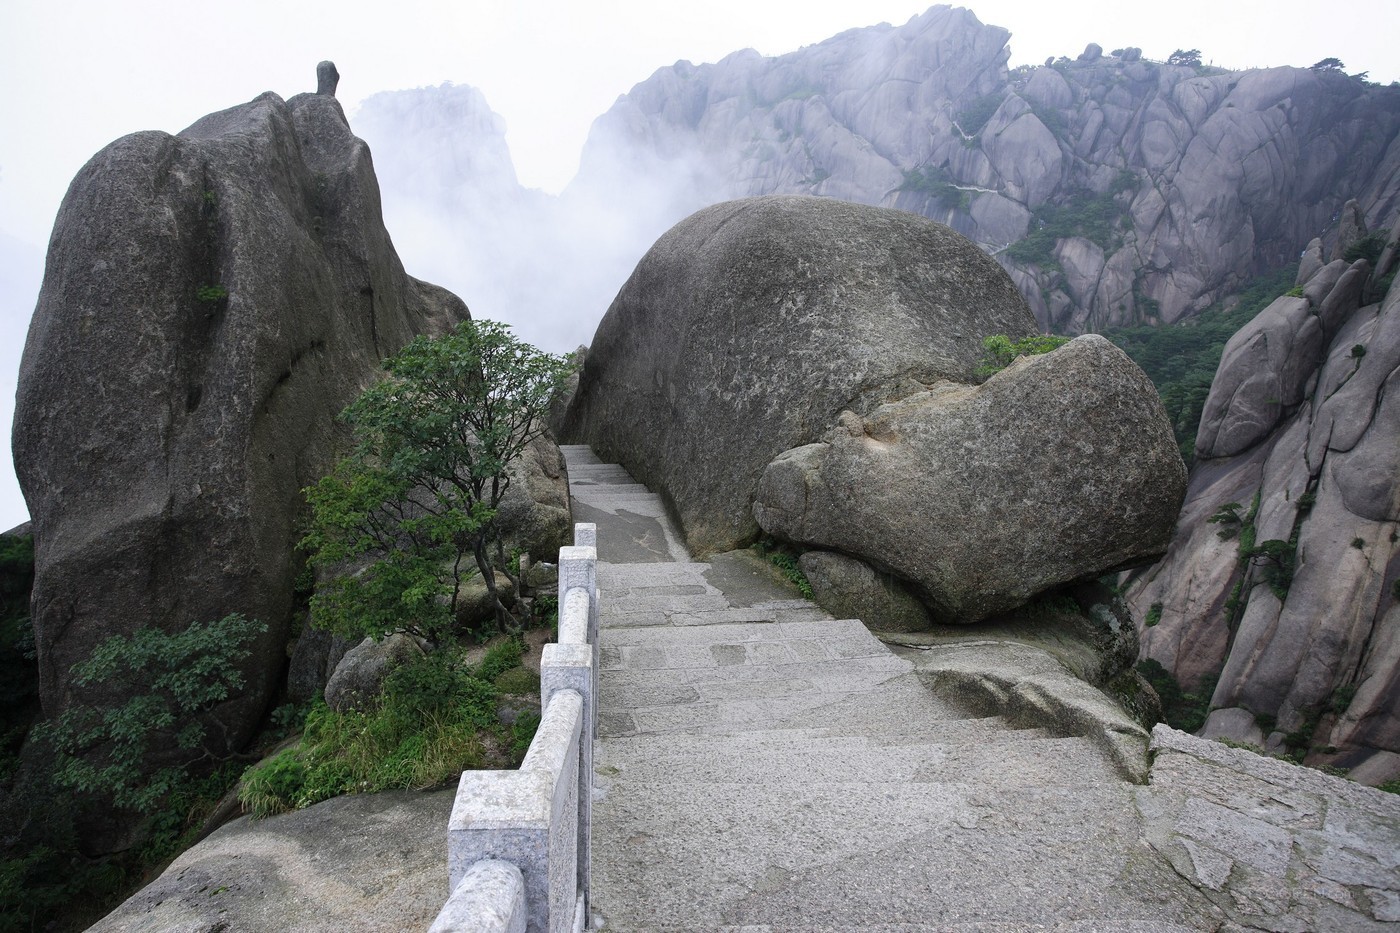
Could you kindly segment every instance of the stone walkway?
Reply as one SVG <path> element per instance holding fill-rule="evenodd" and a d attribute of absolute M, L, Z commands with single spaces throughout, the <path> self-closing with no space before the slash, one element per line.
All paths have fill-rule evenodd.
<path fill-rule="evenodd" d="M 1145 842 L 1132 789 L 1089 741 L 1012 728 L 998 718 L 973 718 L 927 691 L 910 662 L 894 654 L 855 620 L 832 620 L 750 552 L 731 552 L 704 562 L 691 561 L 657 498 L 616 465 L 601 464 L 586 447 L 566 447 L 576 519 L 598 524 L 601 606 L 600 745 L 595 762 L 593 923 L 616 931 L 727 930 L 1217 930 L 1223 918 Z"/>

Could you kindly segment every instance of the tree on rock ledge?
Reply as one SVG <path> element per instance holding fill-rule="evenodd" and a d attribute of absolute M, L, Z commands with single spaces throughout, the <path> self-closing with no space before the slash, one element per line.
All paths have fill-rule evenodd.
<path fill-rule="evenodd" d="M 342 415 L 353 431 L 356 446 L 327 477 L 306 491 L 312 511 L 311 529 L 303 542 L 313 565 L 338 574 L 318 588 L 311 605 L 316 625 L 350 637 L 379 637 L 402 630 L 437 642 L 451 630 L 463 582 L 479 571 L 495 606 L 498 623 L 514 630 L 516 621 L 496 592 L 495 571 L 507 569 L 496 513 L 510 485 L 509 466 L 544 430 L 548 404 L 572 371 L 570 360 L 543 352 L 513 337 L 502 323 L 468 320 L 442 338 L 419 337 L 384 364 L 389 376 L 366 390 Z"/>

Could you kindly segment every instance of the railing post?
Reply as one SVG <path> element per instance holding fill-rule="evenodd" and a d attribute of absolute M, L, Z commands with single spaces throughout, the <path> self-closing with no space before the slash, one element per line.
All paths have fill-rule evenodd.
<path fill-rule="evenodd" d="M 519 902 L 523 901 L 528 933 L 562 933 L 586 922 L 591 880 L 591 827 L 593 756 L 597 733 L 598 607 L 596 527 L 585 522 L 576 526 L 576 545 L 559 551 L 559 637 L 556 644 L 545 645 L 541 660 L 542 722 L 518 771 L 464 771 L 461 777 L 448 829 L 449 900 L 433 930 L 482 929 L 487 915 L 513 925 L 519 918 Z"/>
<path fill-rule="evenodd" d="M 583 733 L 580 744 L 579 791 L 579 888 L 586 908 L 591 894 L 591 847 L 593 759 L 597 733 L 598 605 L 596 542 L 596 525 L 580 522 L 575 528 L 576 546 L 561 549 L 559 557 L 559 643 L 545 646 L 542 656 L 541 700 L 546 705 L 555 689 L 576 690 L 584 698 Z"/>

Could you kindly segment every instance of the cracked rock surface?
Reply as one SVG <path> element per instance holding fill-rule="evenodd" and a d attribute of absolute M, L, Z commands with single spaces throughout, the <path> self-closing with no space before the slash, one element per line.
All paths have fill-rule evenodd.
<path fill-rule="evenodd" d="M 1400 288 L 1371 304 L 1360 304 L 1394 252 L 1374 271 L 1365 260 L 1324 263 L 1321 242 L 1313 241 L 1300 270 L 1301 297 L 1280 297 L 1228 342 L 1203 413 L 1185 502 L 1165 559 L 1135 577 L 1125 591 L 1137 620 L 1156 614 L 1161 622 L 1142 631 L 1143 654 L 1158 661 L 1190 689 L 1218 674 L 1205 733 L 1281 749 L 1287 736 L 1306 739 L 1307 762 L 1350 768 L 1353 777 L 1376 785 L 1400 774 L 1400 501 Z M 1255 548 L 1268 543 L 1287 566 L 1281 574 L 1279 558 L 1240 553 L 1252 534 Z M 1236 503 L 1239 522 L 1209 521 L 1228 503 Z"/>

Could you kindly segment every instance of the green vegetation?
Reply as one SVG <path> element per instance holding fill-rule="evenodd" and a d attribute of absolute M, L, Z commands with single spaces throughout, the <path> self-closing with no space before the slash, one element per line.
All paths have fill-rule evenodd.
<path fill-rule="evenodd" d="M 1005 254 L 1016 262 L 1058 269 L 1054 251 L 1059 240 L 1083 236 L 1109 253 L 1117 246 L 1117 230 L 1127 208 L 1117 201 L 1117 195 L 1136 186 L 1138 181 L 1131 171 L 1123 170 L 1108 191 L 1097 195 L 1083 190 L 1075 192 L 1065 204 L 1044 204 L 1034 212 L 1031 228 L 1025 237 L 1009 246 Z"/>
<path fill-rule="evenodd" d="M 519 552 L 506 555 L 496 512 L 510 486 L 510 465 L 545 429 L 542 414 L 571 371 L 571 360 L 546 354 L 514 338 L 502 324 L 469 320 L 439 339 L 419 338 L 384 363 L 389 376 L 364 392 L 342 415 L 354 433 L 354 448 L 323 481 L 306 490 L 313 517 L 303 544 L 312 565 L 328 573 L 309 600 L 314 624 L 351 638 L 379 638 L 401 631 L 417 636 L 428 650 L 390 672 L 377 698 L 357 709 L 333 710 L 322 702 L 309 711 L 299 744 L 248 772 L 239 798 L 258 816 L 299 808 L 341 794 L 434 786 L 454 779 L 464 769 L 518 765 L 538 725 L 538 715 L 521 715 L 503 726 L 497 712 L 501 694 L 539 695 L 539 676 L 520 667 L 525 644 L 513 635 L 493 645 L 479 664 L 469 665 L 459 638 L 472 634 L 456 626 L 456 610 L 464 582 L 477 573 L 485 580 L 499 623 L 514 634 L 522 624 L 495 592 L 495 573 L 518 578 Z M 558 619 L 555 599 L 538 598 L 533 609 Z"/>
<path fill-rule="evenodd" d="M 1017 357 L 1040 355 L 1051 352 L 1069 342 L 1070 338 L 1053 335 L 1034 335 L 1014 341 L 1005 335 L 993 335 L 985 338 L 983 342 L 984 353 L 975 372 L 978 377 L 984 380 L 1007 368 Z"/>
<path fill-rule="evenodd" d="M 1353 263 L 1359 259 L 1365 259 L 1374 268 L 1387 243 L 1387 235 L 1383 233 L 1372 233 L 1349 246 L 1343 253 L 1343 259 L 1349 263 Z"/>
<path fill-rule="evenodd" d="M 354 432 L 355 448 L 323 481 L 305 491 L 312 511 L 311 530 L 302 542 L 312 565 L 335 574 L 311 599 L 314 624 L 350 638 L 379 637 L 402 630 L 438 643 L 450 637 L 462 586 L 470 576 L 479 572 L 496 607 L 497 622 L 514 631 L 520 624 L 497 595 L 494 570 L 510 575 L 495 514 L 510 485 L 509 465 L 545 430 L 543 414 L 572 369 L 568 359 L 547 354 L 513 337 L 504 325 L 488 321 L 465 321 L 444 338 L 418 338 L 384 364 L 389 377 L 367 389 L 342 415 Z"/>
<path fill-rule="evenodd" d="M 763 541 L 754 545 L 752 550 L 775 567 L 798 589 L 805 598 L 810 600 L 815 598 L 813 588 L 798 564 L 798 555 L 783 546 L 770 541 Z"/>
<path fill-rule="evenodd" d="M 454 781 L 463 769 L 518 766 L 538 725 L 538 715 L 520 716 L 511 726 L 501 724 L 496 711 L 501 693 L 537 695 L 539 677 L 521 667 L 524 642 L 509 637 L 494 645 L 477 666 L 465 664 L 461 647 L 444 647 L 399 666 L 386 679 L 382 693 L 373 709 L 336 712 L 319 701 L 308 714 L 300 743 L 247 771 L 239 799 L 257 817 L 301 808 L 338 795 L 394 789 L 423 789 Z"/>
<path fill-rule="evenodd" d="M 927 195 L 933 201 L 948 209 L 966 211 L 970 204 L 970 192 L 959 188 L 955 185 L 944 166 L 926 166 L 904 171 L 904 180 L 897 190 L 921 193 Z"/>
<path fill-rule="evenodd" d="M 82 929 L 106 912 L 138 882 L 195 840 L 206 818 L 243 771 L 243 764 L 216 760 L 225 749 L 205 749 L 206 730 L 198 717 L 243 685 L 238 665 L 249 655 L 248 643 L 265 627 L 235 614 L 173 634 L 147 629 L 108 639 L 70 672 L 73 684 L 97 688 L 109 681 L 145 684 L 147 691 L 116 707 L 75 706 L 58 718 L 35 729 L 26 773 L 13 777 L 6 806 L 5 858 L 0 859 L 0 931 L 40 929 Z M 137 848 L 114 857 L 91 859 L 82 856 L 77 823 L 115 808 L 142 815 L 144 840 Z M 158 749 L 166 753 L 167 766 L 151 769 L 148 758 Z"/>
<path fill-rule="evenodd" d="M 1277 297 L 1287 291 L 1296 275 L 1296 265 L 1257 277 L 1246 286 L 1232 308 L 1214 306 L 1176 326 L 1141 326 L 1105 331 L 1104 335 L 1120 347 L 1142 368 L 1157 387 L 1171 422 L 1183 457 L 1188 465 L 1194 460 L 1194 445 L 1202 411 L 1225 345 L 1232 336 Z"/>
<path fill-rule="evenodd" d="M 1154 689 L 1162 703 L 1163 721 L 1174 728 L 1193 734 L 1203 726 L 1210 710 L 1210 702 L 1218 677 L 1208 678 L 1197 691 L 1185 692 L 1171 674 L 1155 659 L 1148 658 L 1138 662 L 1136 669 Z"/>
<path fill-rule="evenodd" d="M 1144 623 L 1145 627 L 1154 627 L 1160 623 L 1163 610 L 1163 604 L 1159 602 L 1155 602 L 1151 604 L 1145 618 Z"/>
<path fill-rule="evenodd" d="M 34 573 L 34 549 L 32 536 L 14 537 L 0 537 L 0 684 L 4 685 L 0 697 L 0 779 L 10 777 L 18 763 L 17 753 L 33 720 L 38 714 L 38 677 L 33 632 L 29 614 L 29 602 Z"/>
<path fill-rule="evenodd" d="M 227 297 L 229 293 L 227 289 L 220 285 L 206 285 L 198 288 L 196 292 L 196 297 L 198 301 L 206 303 L 216 303 Z"/>
<path fill-rule="evenodd" d="M 251 655 L 251 643 L 267 626 L 234 613 L 214 623 L 193 623 L 186 630 L 174 633 L 142 628 L 129 636 L 114 636 L 101 643 L 86 660 L 72 666 L 69 681 L 76 686 L 93 688 L 108 683 L 143 685 L 147 689 L 118 706 L 75 705 L 36 730 L 36 737 L 49 743 L 57 752 L 56 782 L 74 792 L 102 797 L 118 808 L 148 815 L 163 808 L 168 797 L 188 779 L 192 766 L 217 763 L 228 749 L 206 746 L 207 732 L 200 716 L 234 695 L 245 683 L 239 665 Z M 152 771 L 148 764 L 159 748 L 167 753 L 172 746 L 179 751 L 177 762 Z"/>
<path fill-rule="evenodd" d="M 958 113 L 957 122 L 963 133 L 969 136 L 976 136 L 984 128 L 991 117 L 1001 105 L 1005 99 L 1005 92 L 993 92 L 971 102 Z"/>
<path fill-rule="evenodd" d="M 1198 49 L 1192 49 L 1188 50 L 1176 49 L 1167 59 L 1167 65 L 1194 67 L 1200 67 L 1202 63 L 1201 54 Z"/>

